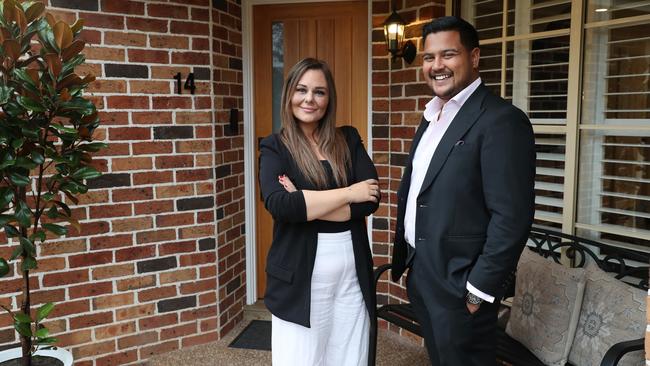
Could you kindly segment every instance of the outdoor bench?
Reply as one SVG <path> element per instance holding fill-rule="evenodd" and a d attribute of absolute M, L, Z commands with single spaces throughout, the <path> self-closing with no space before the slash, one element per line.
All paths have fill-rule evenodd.
<path fill-rule="evenodd" d="M 533 366 L 546 364 L 584 366 L 600 365 L 604 366 L 617 365 L 623 356 L 631 352 L 644 350 L 645 316 L 645 303 L 648 286 L 649 253 L 617 247 L 600 242 L 534 226 L 529 235 L 528 252 L 523 253 L 518 268 L 504 285 L 506 295 L 499 313 L 499 325 L 497 333 L 497 359 L 501 364 L 519 366 Z M 377 319 L 383 319 L 421 337 L 420 327 L 409 303 L 388 304 L 385 296 L 378 296 L 377 318 L 371 322 L 370 359 L 375 360 L 377 333 Z M 539 283 L 545 276 L 556 282 L 560 272 L 567 272 L 570 280 L 564 281 L 561 293 L 570 296 L 558 296 L 548 293 L 538 297 L 557 302 L 561 299 L 572 303 L 567 305 L 548 306 L 546 311 L 542 305 L 535 308 L 537 313 L 531 315 L 530 303 L 520 300 L 526 296 L 558 286 L 545 286 Z M 559 339 L 560 334 L 544 335 L 544 326 L 552 333 L 566 326 L 563 342 L 558 342 L 560 348 L 556 354 L 543 354 L 552 345 L 539 343 Z M 392 267 L 389 263 L 374 269 L 375 291 L 382 274 Z M 614 323 L 623 328 L 632 326 L 637 329 L 633 336 L 621 335 L 625 329 L 615 329 Z M 557 317 L 570 313 L 573 308 L 573 315 L 559 323 Z M 535 281 L 522 282 L 517 280 L 517 274 L 521 278 L 528 276 Z M 543 319 L 545 312 L 557 312 L 547 320 Z M 515 334 L 530 347 L 524 345 L 509 334 Z M 634 320 L 629 324 L 625 323 L 631 312 Z M 612 300 L 614 309 L 609 309 L 606 303 Z M 604 347 L 599 343 L 595 343 L 597 339 L 610 345 Z M 526 318 L 532 316 L 529 321 L 538 324 L 526 324 Z M 568 360 L 572 357 L 581 361 L 572 363 Z M 634 300 L 634 307 L 627 304 L 627 300 Z M 515 285 L 521 282 L 519 295 Z M 538 269 L 537 273 L 530 272 L 528 268 Z M 629 355 L 640 359 L 641 354 Z M 603 326 L 603 334 L 597 335 Z M 568 261 L 570 265 L 559 265 Z M 508 322 L 512 322 L 507 332 Z M 636 309 L 634 314 L 629 308 Z M 553 276 L 544 274 L 553 272 Z"/>

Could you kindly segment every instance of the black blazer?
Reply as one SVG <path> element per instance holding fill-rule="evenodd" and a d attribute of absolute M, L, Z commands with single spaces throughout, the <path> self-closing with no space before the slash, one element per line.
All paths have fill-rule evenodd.
<path fill-rule="evenodd" d="M 299 171 L 291 155 L 280 139 L 279 135 L 274 134 L 262 140 L 260 150 L 259 175 L 261 190 L 266 208 L 274 218 L 274 227 L 273 240 L 267 259 L 267 286 L 264 300 L 267 307 L 278 318 L 305 326 L 310 328 L 310 304 L 311 278 L 317 249 L 317 223 L 307 220 L 306 207 L 302 189 L 317 190 Z M 372 257 L 366 229 L 365 217 L 373 213 L 378 207 L 378 203 L 367 202 L 350 204 L 351 213 L 350 228 L 352 236 L 355 264 L 362 294 L 371 319 L 373 319 L 376 305 L 374 294 L 371 293 L 372 283 Z M 364 148 L 357 130 L 352 127 L 347 126 L 339 128 L 344 134 L 351 156 L 352 164 L 348 172 L 349 184 L 369 179 L 377 179 L 377 171 Z M 278 183 L 278 175 L 287 174 L 298 190 L 290 194 Z"/>
<path fill-rule="evenodd" d="M 482 84 L 465 102 L 444 135 L 433 156 L 417 199 L 415 234 L 416 242 L 415 264 L 417 283 L 430 283 L 433 295 L 448 303 L 465 297 L 467 280 L 478 289 L 499 299 L 503 294 L 502 284 L 516 265 L 527 238 L 534 216 L 534 194 L 535 154 L 534 135 L 530 121 L 522 111 L 492 93 Z M 428 123 L 424 117 L 414 137 L 409 159 L 398 193 L 398 213 L 394 248 L 392 277 L 396 282 L 405 270 L 408 243 L 404 240 L 404 218 L 407 198 L 409 193 L 413 154 Z"/>

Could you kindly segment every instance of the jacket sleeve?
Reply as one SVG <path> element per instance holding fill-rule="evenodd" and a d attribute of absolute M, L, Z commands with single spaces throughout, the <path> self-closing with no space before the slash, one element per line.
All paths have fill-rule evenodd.
<path fill-rule="evenodd" d="M 377 171 L 366 151 L 358 131 L 353 127 L 347 126 L 345 129 L 346 136 L 350 149 L 352 161 L 353 178 L 350 184 L 352 184 L 369 179 L 378 179 Z M 379 206 L 380 199 L 376 202 L 350 203 L 351 219 L 356 220 L 365 218 L 375 212 Z"/>
<path fill-rule="evenodd" d="M 498 298 L 502 295 L 502 285 L 511 271 L 515 268 L 528 236 L 534 215 L 535 142 L 531 124 L 523 112 L 513 108 L 502 115 L 495 117 L 486 134 L 481 149 L 481 162 L 482 180 L 485 202 L 491 216 L 487 229 L 487 236 L 483 251 L 469 274 L 468 282 L 481 291 Z"/>
<path fill-rule="evenodd" d="M 303 192 L 299 190 L 291 193 L 287 192 L 278 180 L 279 176 L 287 173 L 287 163 L 280 153 L 280 142 L 277 135 L 272 135 L 262 140 L 260 147 L 259 170 L 259 182 L 266 209 L 272 216 L 275 221 L 292 223 L 307 222 L 307 210 Z"/>

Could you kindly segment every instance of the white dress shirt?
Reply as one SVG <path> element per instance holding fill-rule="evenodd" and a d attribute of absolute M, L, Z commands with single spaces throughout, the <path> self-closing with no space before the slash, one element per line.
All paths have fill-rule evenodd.
<path fill-rule="evenodd" d="M 426 104 L 423 116 L 429 123 L 420 140 L 414 152 L 409 193 L 407 199 L 404 221 L 405 231 L 405 239 L 408 244 L 415 248 L 415 228 L 417 199 L 433 155 L 445 133 L 456 115 L 465 102 L 474 92 L 482 82 L 480 77 L 455 96 L 445 103 L 441 98 L 435 97 Z M 484 293 L 477 289 L 468 282 L 467 290 L 489 302 L 494 302 L 494 297 Z"/>

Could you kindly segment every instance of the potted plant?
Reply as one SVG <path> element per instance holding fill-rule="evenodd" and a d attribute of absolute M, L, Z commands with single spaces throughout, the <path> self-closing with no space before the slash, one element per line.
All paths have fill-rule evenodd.
<path fill-rule="evenodd" d="M 48 349 L 51 354 L 55 349 L 51 345 L 56 341 L 42 323 L 55 306 L 49 302 L 33 310 L 30 301 L 30 271 L 37 268 L 37 246 L 52 238 L 65 235 L 70 227 L 80 228 L 68 205 L 78 203 L 77 196 L 88 191 L 84 180 L 97 177 L 101 174 L 92 166 L 91 154 L 107 145 L 93 140 L 93 133 L 99 123 L 97 110 L 91 101 L 83 97 L 83 91 L 95 77 L 91 75 L 79 77 L 74 70 L 85 61 L 82 51 L 86 43 L 78 37 L 84 24 L 80 19 L 71 26 L 63 21 L 56 21 L 52 15 L 45 12 L 45 5 L 39 2 L 12 0 L 0 0 L 0 230 L 16 246 L 9 258 L 0 258 L 0 277 L 13 274 L 22 276 L 23 286 L 20 309 L 15 310 L 2 306 L 11 315 L 21 343 L 20 349 L 5 351 L 5 357 L 20 358 L 13 364 L 32 365 L 33 356 Z M 68 352 L 68 365 L 73 362 Z M 10 261 L 16 261 L 16 266 L 10 266 Z M 4 361 L 0 352 L 0 366 Z"/>

